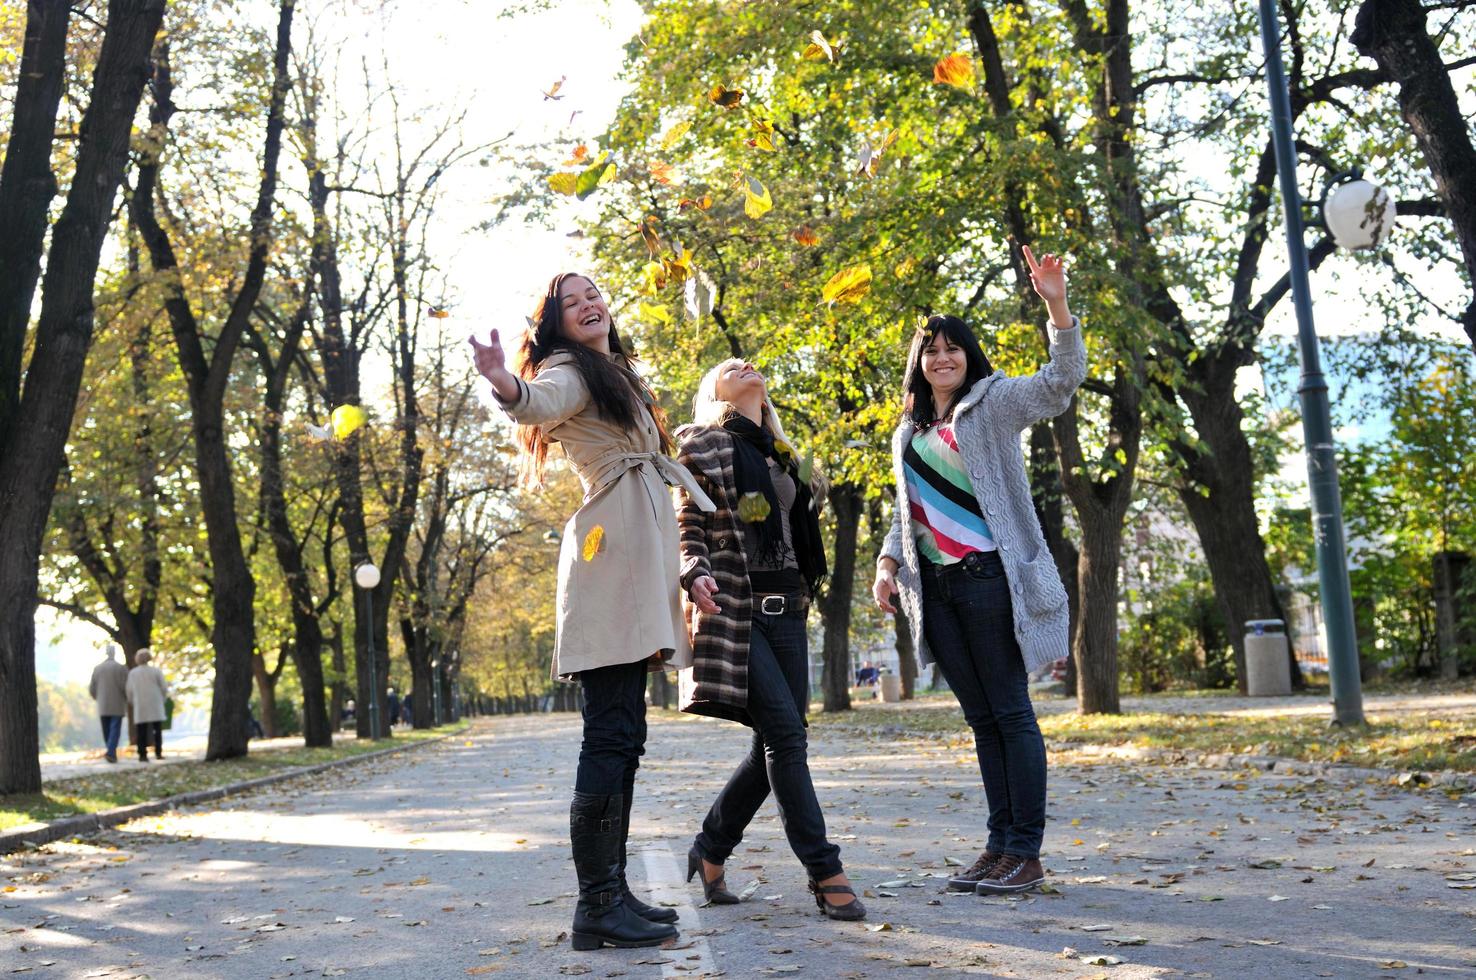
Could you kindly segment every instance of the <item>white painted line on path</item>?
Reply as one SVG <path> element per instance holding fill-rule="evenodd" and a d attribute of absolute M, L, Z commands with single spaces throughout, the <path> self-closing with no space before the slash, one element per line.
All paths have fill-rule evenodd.
<path fill-rule="evenodd" d="M 659 950 L 663 957 L 674 961 L 661 967 L 663 978 L 697 978 L 714 976 L 721 972 L 705 936 L 693 936 L 701 927 L 697 909 L 691 904 L 687 888 L 683 882 L 682 870 L 672 849 L 664 843 L 653 842 L 638 848 L 645 869 L 644 898 L 652 904 L 673 903 L 679 915 L 676 925 L 681 934 L 677 946 L 693 945 L 685 949 Z M 636 891 L 640 892 L 643 883 L 635 883 Z"/>

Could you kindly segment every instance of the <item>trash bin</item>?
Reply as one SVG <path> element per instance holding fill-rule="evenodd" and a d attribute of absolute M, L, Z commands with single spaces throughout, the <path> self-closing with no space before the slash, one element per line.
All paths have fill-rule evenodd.
<path fill-rule="evenodd" d="M 1291 683 L 1288 642 L 1283 621 L 1278 619 L 1246 621 L 1245 649 L 1247 693 L 1251 696 L 1286 696 L 1291 694 Z"/>
<path fill-rule="evenodd" d="M 899 675 L 888 673 L 883 673 L 880 678 L 881 700 L 886 703 L 897 703 L 902 699 L 902 680 Z"/>

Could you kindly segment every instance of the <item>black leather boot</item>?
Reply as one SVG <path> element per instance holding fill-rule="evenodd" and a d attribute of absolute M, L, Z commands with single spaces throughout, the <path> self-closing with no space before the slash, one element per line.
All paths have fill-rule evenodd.
<path fill-rule="evenodd" d="M 573 949 L 583 951 L 594 950 L 606 945 L 622 948 L 654 947 L 679 935 L 674 927 L 644 919 L 625 903 L 620 881 L 620 846 L 623 803 L 622 794 L 608 795 L 587 794 L 575 791 L 570 812 L 570 838 L 579 891 L 571 932 Z"/>
<path fill-rule="evenodd" d="M 626 874 L 627 862 L 627 845 L 632 805 L 632 796 L 626 793 L 623 800 L 622 819 L 620 831 L 619 858 L 620 883 L 625 904 L 638 915 L 652 922 L 667 923 L 677 922 L 679 916 L 675 909 L 663 907 L 655 907 L 643 902 L 634 895 L 629 887 Z"/>

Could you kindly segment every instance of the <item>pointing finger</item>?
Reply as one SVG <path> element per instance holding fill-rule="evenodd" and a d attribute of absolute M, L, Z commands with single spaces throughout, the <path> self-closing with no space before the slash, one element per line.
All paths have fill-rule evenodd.
<path fill-rule="evenodd" d="M 1022 252 L 1032 273 L 1040 271 L 1040 265 L 1036 260 L 1031 249 L 1028 245 L 1022 245 Z"/>

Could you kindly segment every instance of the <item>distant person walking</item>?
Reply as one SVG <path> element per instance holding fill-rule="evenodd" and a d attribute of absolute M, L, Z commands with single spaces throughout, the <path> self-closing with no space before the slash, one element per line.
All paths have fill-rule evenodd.
<path fill-rule="evenodd" d="M 106 649 L 106 657 L 94 667 L 89 686 L 89 692 L 96 704 L 105 743 L 105 760 L 110 763 L 117 763 L 117 748 L 120 737 L 123 717 L 127 711 L 127 685 L 129 670 L 125 665 L 117 660 L 118 647 L 110 643 Z"/>
<path fill-rule="evenodd" d="M 166 702 L 169 692 L 168 684 L 161 670 L 151 664 L 152 654 L 148 648 L 142 648 L 135 655 L 135 668 L 128 674 L 126 686 L 127 700 L 132 710 L 133 720 L 138 729 L 138 749 L 140 761 L 148 762 L 147 750 L 152 738 L 156 760 L 162 758 L 162 729 L 166 716 Z"/>

